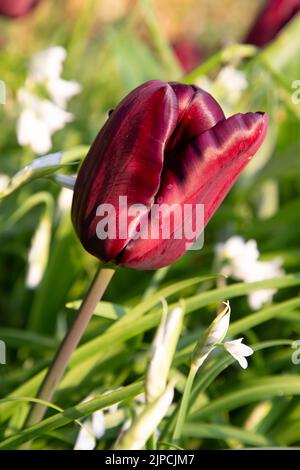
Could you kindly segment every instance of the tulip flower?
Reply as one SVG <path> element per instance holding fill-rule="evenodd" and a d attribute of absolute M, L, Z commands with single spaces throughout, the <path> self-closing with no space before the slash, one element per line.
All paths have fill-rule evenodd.
<path fill-rule="evenodd" d="M 226 119 L 220 106 L 211 95 L 196 86 L 154 80 L 141 85 L 124 98 L 110 116 L 98 135 L 81 167 L 75 184 L 72 208 L 72 221 L 78 236 L 86 250 L 101 260 L 137 269 L 157 269 L 171 264 L 184 254 L 190 245 L 194 243 L 227 194 L 241 172 L 260 147 L 266 135 L 268 124 L 268 117 L 262 112 L 233 115 Z M 203 206 L 203 220 L 191 236 L 182 230 L 189 218 L 184 216 L 180 222 L 173 220 L 169 238 L 160 235 L 174 207 L 184 210 L 187 206 L 193 207 Z M 111 214 L 105 221 L 104 208 L 113 208 L 118 230 L 103 234 L 104 221 L 110 228 Z M 160 236 L 147 236 L 149 227 L 156 224 Z M 158 208 L 170 208 L 155 218 L 153 214 Z M 189 221 L 196 224 L 198 217 L 191 211 Z"/>
<path fill-rule="evenodd" d="M 203 54 L 197 42 L 191 39 L 181 38 L 174 42 L 173 47 L 174 52 L 183 70 L 187 73 L 191 71 L 195 68 L 202 62 L 203 58 Z"/>
<path fill-rule="evenodd" d="M 300 0 L 269 0 L 263 10 L 259 14 L 252 27 L 245 42 L 261 47 L 273 40 L 279 32 L 300 10 Z"/>
<path fill-rule="evenodd" d="M 38 4 L 39 0 L 0 0 L 0 16 L 4 16 L 12 18 L 16 18 L 25 16 L 27 14 Z"/>

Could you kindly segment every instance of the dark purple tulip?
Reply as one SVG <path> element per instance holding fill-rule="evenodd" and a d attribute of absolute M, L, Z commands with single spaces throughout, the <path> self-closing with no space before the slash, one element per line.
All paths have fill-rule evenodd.
<path fill-rule="evenodd" d="M 142 85 L 125 97 L 109 117 L 106 123 L 99 133 L 80 169 L 74 190 L 72 218 L 75 229 L 85 249 L 101 260 L 110 261 L 137 269 L 155 269 L 174 263 L 186 250 L 186 238 L 174 239 L 134 238 L 130 232 L 125 240 L 118 237 L 101 240 L 97 237 L 96 230 L 99 218 L 96 214 L 99 204 L 110 204 L 115 208 L 118 224 L 124 215 L 119 208 L 119 196 L 127 196 L 128 207 L 134 204 L 143 204 L 146 209 L 142 214 L 128 216 L 131 228 L 138 229 L 151 217 L 153 204 L 179 204 L 180 208 L 187 204 L 204 204 L 204 226 L 217 209 L 245 166 L 261 145 L 267 132 L 268 120 L 264 113 L 238 114 L 226 119 L 221 108 L 211 95 L 195 86 L 153 80 Z"/>
<path fill-rule="evenodd" d="M 259 14 L 245 42 L 261 47 L 273 40 L 279 32 L 300 10 L 300 0 L 268 0 L 263 10 Z"/>
<path fill-rule="evenodd" d="M 203 55 L 202 51 L 196 41 L 191 39 L 180 38 L 173 43 L 173 49 L 176 56 L 184 71 L 187 73 L 194 69 L 201 63 L 203 59 Z"/>
<path fill-rule="evenodd" d="M 0 15 L 12 18 L 16 18 L 25 16 L 26 15 L 38 4 L 39 0 L 0 0 Z"/>

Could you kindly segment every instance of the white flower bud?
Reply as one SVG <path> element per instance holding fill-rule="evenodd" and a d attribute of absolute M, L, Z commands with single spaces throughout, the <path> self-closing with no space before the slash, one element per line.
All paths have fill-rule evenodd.
<path fill-rule="evenodd" d="M 223 311 L 219 314 L 217 316 L 203 335 L 197 344 L 193 353 L 192 360 L 192 365 L 196 366 L 197 370 L 203 363 L 212 350 L 215 348 L 218 343 L 222 342 L 226 335 L 229 327 L 230 317 L 231 310 L 229 302 L 223 302 L 226 306 Z"/>
<path fill-rule="evenodd" d="M 147 401 L 151 402 L 161 395 L 165 389 L 170 369 L 178 340 L 181 332 L 184 313 L 183 307 L 177 307 L 171 311 L 169 315 L 167 315 L 167 305 L 165 301 L 163 304 L 163 316 L 152 345 L 152 351 L 146 377 L 146 393 Z"/>

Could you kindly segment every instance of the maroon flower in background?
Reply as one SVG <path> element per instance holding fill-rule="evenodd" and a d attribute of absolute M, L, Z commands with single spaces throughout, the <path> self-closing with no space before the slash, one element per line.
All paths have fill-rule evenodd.
<path fill-rule="evenodd" d="M 26 15 L 31 12 L 32 9 L 38 4 L 40 0 L 0 0 L 0 16 L 7 16 L 5 17 L 15 18 L 22 17 Z"/>
<path fill-rule="evenodd" d="M 261 47 L 273 40 L 279 32 L 300 10 L 300 0 L 269 0 L 263 10 L 259 14 L 245 42 Z"/>
<path fill-rule="evenodd" d="M 203 59 L 203 55 L 201 50 L 198 44 L 194 41 L 190 39 L 181 38 L 174 42 L 173 47 L 174 52 L 176 56 L 184 71 L 187 73 L 191 71 L 201 63 Z"/>
<path fill-rule="evenodd" d="M 129 233 L 127 238 L 108 238 L 101 241 L 96 235 L 99 218 L 96 214 L 99 204 L 111 204 L 115 209 L 118 222 L 124 215 L 119 207 L 119 196 L 127 196 L 128 206 L 141 203 L 145 207 L 144 220 L 150 218 L 154 203 L 167 205 L 204 204 L 204 226 L 209 221 L 245 166 L 261 145 L 267 132 L 268 118 L 264 113 L 237 114 L 226 119 L 221 108 L 211 95 L 193 85 L 186 85 L 153 80 L 138 87 L 125 97 L 112 113 L 98 135 L 80 169 L 74 190 L 72 209 L 72 220 L 78 236 L 86 250 L 101 260 L 114 262 L 137 269 L 155 269 L 171 264 L 185 253 L 187 239 L 150 239 L 134 238 Z M 139 227 L 142 221 L 140 216 L 130 214 L 130 227 Z"/>

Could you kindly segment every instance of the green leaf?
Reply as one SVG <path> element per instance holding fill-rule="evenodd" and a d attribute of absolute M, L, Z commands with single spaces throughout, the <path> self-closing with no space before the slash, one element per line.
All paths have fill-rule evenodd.
<path fill-rule="evenodd" d="M 96 411 L 112 405 L 132 398 L 142 392 L 143 388 L 143 382 L 138 382 L 109 393 L 108 393 L 89 401 L 67 409 L 63 412 L 50 417 L 37 424 L 26 429 L 6 439 L 0 443 L 0 450 L 6 450 L 15 449 L 24 443 L 39 437 L 45 433 L 61 427 L 79 418 L 88 416 Z"/>
<path fill-rule="evenodd" d="M 263 377 L 251 382 L 246 383 L 241 387 L 239 387 L 232 392 L 226 393 L 221 397 L 211 401 L 211 402 L 198 411 L 191 414 L 190 417 L 191 421 L 208 418 L 214 414 L 219 413 L 227 412 L 248 404 L 276 396 L 300 395 L 300 377 L 289 375 L 281 375 L 283 376 L 269 377 Z"/>
<path fill-rule="evenodd" d="M 186 423 L 183 428 L 183 437 L 190 437 L 202 439 L 223 439 L 221 440 L 233 439 L 243 444 L 247 444 L 253 446 L 271 446 L 275 443 L 272 440 L 260 434 L 245 430 L 234 426 L 218 424 L 192 423 Z"/>
<path fill-rule="evenodd" d="M 128 308 L 121 305 L 110 302 L 104 301 L 98 302 L 98 304 L 94 312 L 94 315 L 108 319 L 113 320 L 117 320 L 125 314 L 128 310 Z M 66 305 L 67 308 L 74 310 L 78 310 L 83 300 L 78 300 L 76 301 L 68 302 Z"/>

